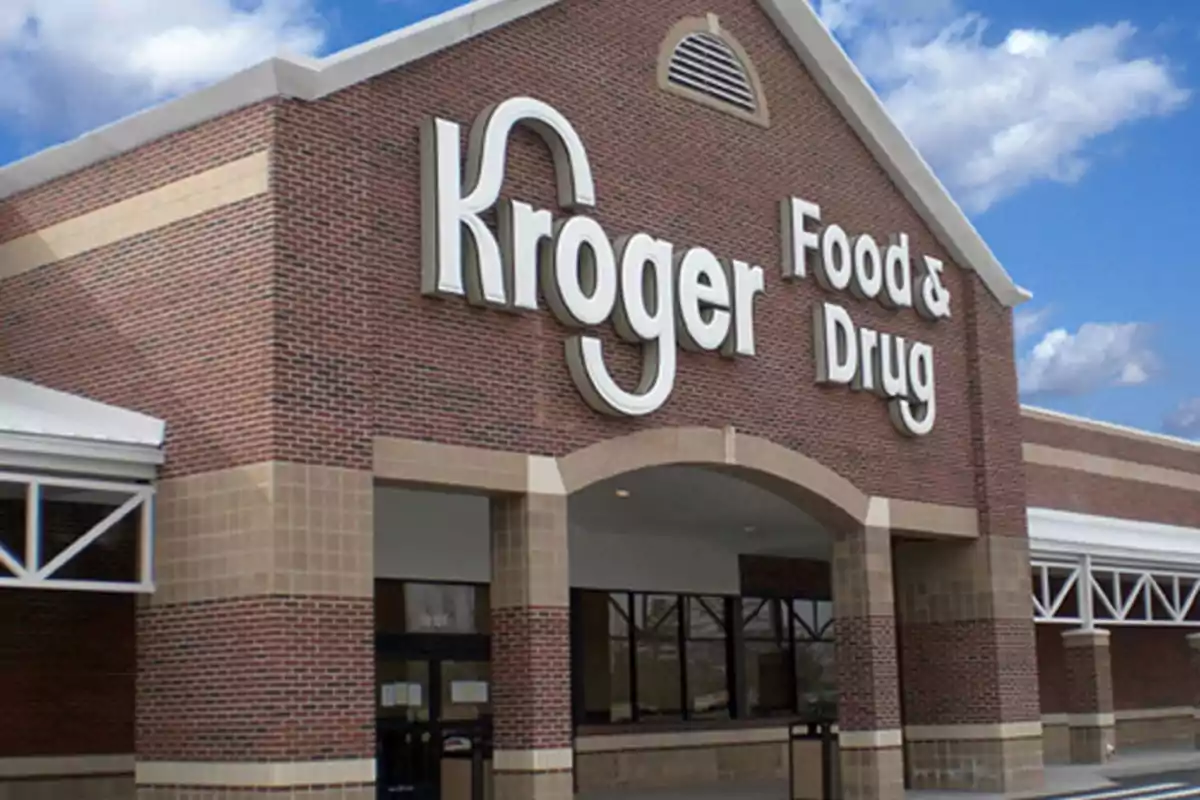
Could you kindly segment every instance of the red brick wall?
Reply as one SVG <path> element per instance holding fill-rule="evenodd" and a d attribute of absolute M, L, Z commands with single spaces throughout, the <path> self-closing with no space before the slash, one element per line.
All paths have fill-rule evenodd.
<path fill-rule="evenodd" d="M 0 282 L 0 319 L 4 322 L 0 353 L 0 374 L 28 379 L 162 417 L 168 421 L 168 475 L 203 471 L 264 459 L 271 447 L 272 222 L 275 212 L 269 197 L 252 199 Z M 0 202 L 0 242 L 264 149 L 270 140 L 274 107 L 266 103 L 228 116 Z"/>
<path fill-rule="evenodd" d="M 1022 422 L 1025 440 L 1061 449 L 1076 450 L 1106 457 L 1190 472 L 1200 473 L 1200 446 L 1191 448 L 1124 435 L 1089 429 L 1049 420 L 1025 416 Z"/>
<path fill-rule="evenodd" d="M 1078 471 L 1031 464 L 1026 466 L 1028 481 L 1028 507 L 1050 508 L 1080 513 L 1200 528 L 1200 493 L 1143 482 L 1111 478 Z"/>
<path fill-rule="evenodd" d="M 265 148 L 270 140 L 272 103 L 261 103 L 232 113 L 206 124 L 170 135 L 140 148 L 4 199 L 0 201 L 0 243 L 111 204 L 252 154 Z"/>
<path fill-rule="evenodd" d="M 1026 466 L 1028 481 L 1027 499 L 1029 507 L 1043 507 L 1089 514 L 1194 527 L 1200 527 L 1200 496 L 1197 492 L 1141 481 L 1117 479 L 1073 470 L 1031 464 Z M 1022 422 L 1025 440 L 1029 442 L 1200 475 L 1200 446 L 1193 448 L 1139 439 L 1026 416 Z"/>
<path fill-rule="evenodd" d="M 1188 631 L 1182 628 L 1140 627 L 1115 627 L 1111 629 L 1110 651 L 1115 709 L 1119 711 L 1187 706 L 1192 704 L 1189 670 L 1190 653 L 1185 637 Z M 1056 625 L 1037 625 L 1037 648 L 1042 714 L 1067 713 L 1066 696 L 1068 688 L 1065 667 L 1062 634 L 1069 627 Z"/>
<path fill-rule="evenodd" d="M 139 619 L 137 752 L 143 759 L 236 761 L 368 758 L 374 754 L 374 724 L 363 725 L 361 720 L 373 720 L 374 686 L 372 673 L 360 665 L 373 662 L 372 600 L 295 597 L 273 597 L 224 600 L 156 608 Z M 319 691 L 306 692 L 304 686 L 319 686 Z"/>

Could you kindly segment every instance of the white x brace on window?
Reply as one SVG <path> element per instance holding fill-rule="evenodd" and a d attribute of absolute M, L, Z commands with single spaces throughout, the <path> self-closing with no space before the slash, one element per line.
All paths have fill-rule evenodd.
<path fill-rule="evenodd" d="M 0 489 L 10 508 L 21 508 L 20 493 L 24 494 L 23 535 L 18 526 L 0 526 L 0 531 L 9 535 L 0 539 L 0 587 L 74 590 L 78 591 L 148 593 L 154 590 L 153 559 L 153 507 L 154 487 L 146 484 L 89 480 L 0 471 Z M 136 531 L 136 551 L 127 579 L 103 580 L 86 577 L 63 577 L 62 573 L 90 548 L 115 546 L 114 533 L 124 523 L 123 532 Z M 104 515 L 79 525 L 77 530 L 55 530 L 53 543 L 46 524 L 48 503 L 61 504 L 81 504 Z"/>

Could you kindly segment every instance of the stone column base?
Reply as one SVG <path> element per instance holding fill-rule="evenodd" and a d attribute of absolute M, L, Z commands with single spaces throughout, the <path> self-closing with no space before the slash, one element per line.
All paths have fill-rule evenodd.
<path fill-rule="evenodd" d="M 521 772 L 504 772 L 494 771 L 492 776 L 493 784 L 492 800 L 574 800 L 573 772 L 569 771 Z"/>
<path fill-rule="evenodd" d="M 132 774 L 124 776 L 62 776 L 23 778 L 11 780 L 0 780 L 0 797 L 4 800 L 131 800 L 134 796 L 134 782 Z"/>
<path fill-rule="evenodd" d="M 1072 721 L 1069 728 L 1069 743 L 1071 763 L 1078 764 L 1096 764 L 1108 762 L 1115 746 L 1115 723 L 1108 714 L 1109 719 L 1098 719 L 1080 723 Z M 1095 715 L 1099 718 L 1106 715 Z"/>
<path fill-rule="evenodd" d="M 372 758 L 340 761 L 277 762 L 166 762 L 141 761 L 136 764 L 137 800 L 268 800 L 375 800 L 375 763 Z"/>
<path fill-rule="evenodd" d="M 840 796 L 841 800 L 902 800 L 905 794 L 904 781 L 904 763 L 901 731 L 885 731 L 869 732 L 841 732 L 838 743 Z"/>
<path fill-rule="evenodd" d="M 279 787 L 149 786 L 138 786 L 136 800 L 376 800 L 376 790 L 374 785 L 356 785 L 352 786 Z"/>
<path fill-rule="evenodd" d="M 1041 725 L 1035 722 L 988 725 L 938 726 L 915 726 L 906 730 L 909 781 L 912 789 L 932 790 L 976 791 L 994 793 L 1022 793 L 1040 791 L 1044 785 L 1043 743 Z"/>

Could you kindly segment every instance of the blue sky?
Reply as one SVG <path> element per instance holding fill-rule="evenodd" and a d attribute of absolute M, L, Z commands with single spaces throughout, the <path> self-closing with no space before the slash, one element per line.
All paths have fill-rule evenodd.
<path fill-rule="evenodd" d="M 1018 312 L 1018 356 L 1025 402 L 1142 428 L 1200 438 L 1200 264 L 1200 247 L 1192 243 L 1200 154 L 1200 3 L 1154 0 L 811 0 L 1018 282 L 1032 290 L 1036 298 Z M 80 4 L 67 0 L 2 0 L 0 12 L 0 163 L 5 163 L 156 102 L 203 85 L 281 51 L 320 57 L 459 4 L 454 0 L 136 0 Z"/>

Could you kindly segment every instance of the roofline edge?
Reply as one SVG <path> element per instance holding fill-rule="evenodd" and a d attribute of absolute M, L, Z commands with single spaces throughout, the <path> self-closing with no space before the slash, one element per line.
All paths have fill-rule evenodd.
<path fill-rule="evenodd" d="M 1072 426 L 1102 434 L 1113 435 L 1186 450 L 1200 451 L 1200 442 L 1176 436 L 1103 421 L 1023 403 L 1020 408 L 1022 416 L 1041 421 Z"/>

